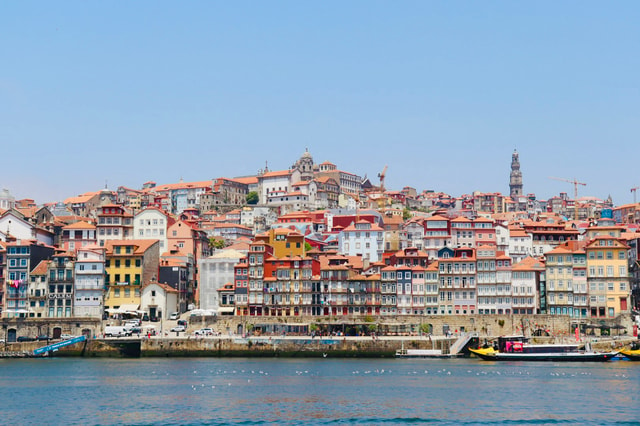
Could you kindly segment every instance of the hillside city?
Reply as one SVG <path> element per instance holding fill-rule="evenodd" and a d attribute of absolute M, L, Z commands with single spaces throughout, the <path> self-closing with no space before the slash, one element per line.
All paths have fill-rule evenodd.
<path fill-rule="evenodd" d="M 638 260 L 640 203 L 616 206 L 610 200 L 578 196 L 578 181 L 566 180 L 569 191 L 544 201 L 524 192 L 518 151 L 512 153 L 509 175 L 509 194 L 476 192 L 458 197 L 430 190 L 419 192 L 408 185 L 398 192 L 385 187 L 386 166 L 374 179 L 344 171 L 328 161 L 317 165 L 307 150 L 289 169 L 273 171 L 266 167 L 255 175 L 159 185 L 148 181 L 138 189 L 122 187 L 80 194 L 59 202 L 39 205 L 30 199 L 16 200 L 6 188 L 0 194 L 0 306 L 2 319 L 48 320 L 82 318 L 106 319 L 134 313 L 155 320 L 195 310 L 218 316 L 294 317 L 299 316 L 336 317 L 353 315 L 402 316 L 547 314 L 579 319 L 611 320 L 638 309 Z"/>

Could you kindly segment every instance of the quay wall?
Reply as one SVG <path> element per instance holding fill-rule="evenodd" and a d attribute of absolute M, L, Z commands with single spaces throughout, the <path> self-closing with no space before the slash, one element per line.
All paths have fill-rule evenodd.
<path fill-rule="evenodd" d="M 352 316 L 330 317 L 214 317 L 208 319 L 193 316 L 190 320 L 190 328 L 211 327 L 223 334 L 242 334 L 256 330 L 260 325 L 271 324 L 314 324 L 321 330 L 337 330 L 341 327 L 345 329 L 357 325 L 366 325 L 374 327 L 378 335 L 419 335 L 426 327 L 434 337 L 444 335 L 448 329 L 453 335 L 465 332 L 475 332 L 482 336 L 495 336 L 515 334 L 533 335 L 542 332 L 551 336 L 573 336 L 576 325 L 580 325 L 583 332 L 599 334 L 599 329 L 584 329 L 588 324 L 600 324 L 610 327 L 618 324 L 622 328 L 615 332 L 631 334 L 633 322 L 630 315 L 622 315 L 614 319 L 601 320 L 593 318 L 578 319 L 565 316 L 545 315 L 435 315 L 433 316 L 382 316 L 372 317 Z"/>

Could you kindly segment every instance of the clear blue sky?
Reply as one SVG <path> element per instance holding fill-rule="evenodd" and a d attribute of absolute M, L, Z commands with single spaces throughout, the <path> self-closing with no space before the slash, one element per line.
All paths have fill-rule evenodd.
<path fill-rule="evenodd" d="M 387 187 L 400 190 L 404 185 L 447 192 L 454 196 L 475 191 L 507 193 L 512 149 L 520 151 L 525 193 L 534 192 L 543 199 L 563 191 L 572 194 L 573 185 L 548 179 L 550 175 L 587 182 L 579 194 L 604 198 L 610 193 L 617 205 L 633 201 L 630 188 L 640 185 L 638 166 L 640 123 L 640 4 L 636 1 L 499 2 L 369 1 L 265 1 L 3 2 L 0 6 L 0 91 L 1 184 L 19 198 L 31 197 L 41 204 L 85 192 L 122 185 L 137 188 L 150 179 L 160 184 L 253 174 L 268 161 L 271 169 L 287 169 L 308 147 L 316 162 L 331 161 L 342 169 L 373 178 L 388 163 Z"/>

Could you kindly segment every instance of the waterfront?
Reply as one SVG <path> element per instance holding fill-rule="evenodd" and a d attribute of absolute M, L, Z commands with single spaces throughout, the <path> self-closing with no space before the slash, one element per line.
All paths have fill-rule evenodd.
<path fill-rule="evenodd" d="M 161 425 L 286 424 L 404 424 L 408 423 L 455 424 L 637 424 L 638 416 L 635 401 L 640 391 L 640 363 L 617 361 L 598 365 L 588 364 L 491 363 L 472 359 L 447 360 L 293 359 L 54 359 L 0 360 L 0 372 L 3 424 Z"/>

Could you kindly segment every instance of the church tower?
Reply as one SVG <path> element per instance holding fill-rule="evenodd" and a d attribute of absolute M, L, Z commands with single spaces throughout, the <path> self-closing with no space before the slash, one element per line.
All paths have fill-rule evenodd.
<path fill-rule="evenodd" d="M 519 154 L 518 154 L 517 150 L 514 150 L 512 157 L 511 167 L 509 189 L 510 187 L 510 196 L 514 199 L 518 197 L 523 195 L 522 173 L 520 170 Z"/>
<path fill-rule="evenodd" d="M 305 151 L 298 161 L 292 165 L 291 170 L 298 170 L 300 173 L 302 181 L 309 181 L 313 179 L 314 175 L 313 171 L 314 167 L 314 163 L 313 159 L 311 155 L 308 151 L 306 148 Z"/>

